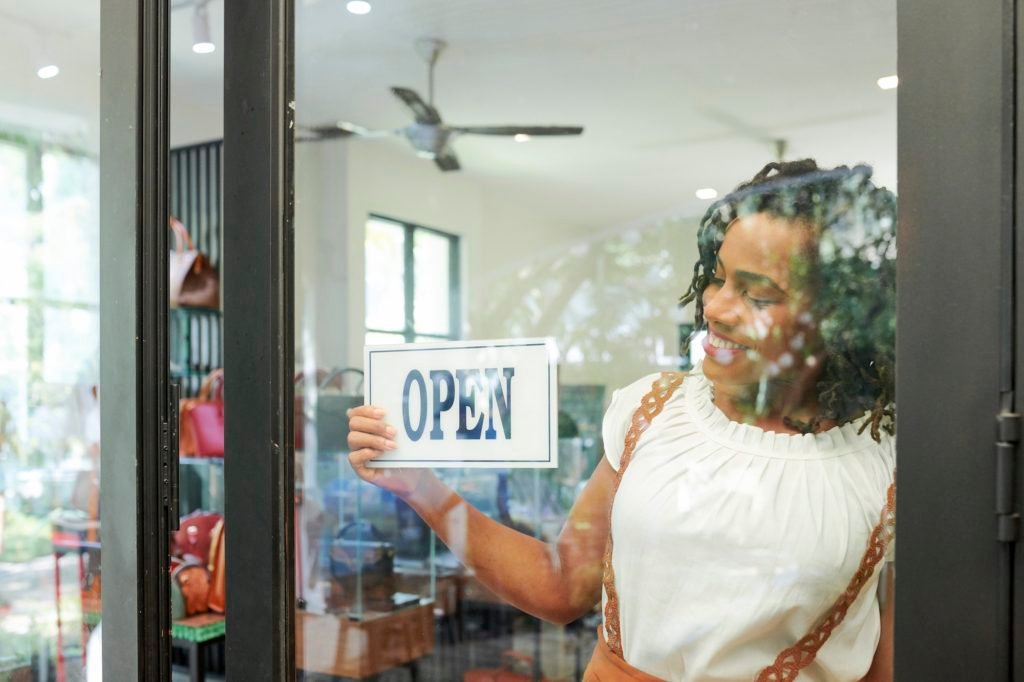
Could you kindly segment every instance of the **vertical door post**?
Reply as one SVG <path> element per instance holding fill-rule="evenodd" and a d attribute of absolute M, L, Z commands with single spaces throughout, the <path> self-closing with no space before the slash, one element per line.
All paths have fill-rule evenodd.
<path fill-rule="evenodd" d="M 229 680 L 290 680 L 294 677 L 293 456 L 292 374 L 293 368 L 292 140 L 294 113 L 292 54 L 293 1 L 289 0 L 256 0 L 225 3 L 224 225 L 223 230 L 225 403 L 226 417 L 225 498 L 227 597 L 227 663 Z"/>
<path fill-rule="evenodd" d="M 101 466 L 102 610 L 104 679 L 117 680 L 168 680 L 170 675 L 168 544 L 168 427 L 171 414 L 167 381 L 167 190 L 168 0 L 104 0 L 101 6 L 100 286 Z"/>

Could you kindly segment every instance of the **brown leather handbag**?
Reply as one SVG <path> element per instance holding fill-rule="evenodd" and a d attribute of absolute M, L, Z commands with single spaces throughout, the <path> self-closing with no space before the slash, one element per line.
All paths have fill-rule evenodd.
<path fill-rule="evenodd" d="M 172 569 L 171 578 L 171 602 L 172 620 L 176 620 L 207 612 L 210 587 L 210 574 L 206 565 L 197 563 L 181 562 Z"/>
<path fill-rule="evenodd" d="M 218 613 L 224 613 L 226 604 L 226 582 L 224 522 L 222 518 L 211 532 L 212 542 L 210 546 L 208 567 L 210 574 L 210 586 L 208 598 L 208 604 L 209 610 Z"/>
<path fill-rule="evenodd" d="M 169 225 L 175 236 L 175 249 L 170 252 L 168 264 L 170 303 L 171 307 L 181 306 L 203 308 L 220 309 L 219 274 L 202 253 L 196 249 L 186 228 L 177 218 L 170 216 Z"/>

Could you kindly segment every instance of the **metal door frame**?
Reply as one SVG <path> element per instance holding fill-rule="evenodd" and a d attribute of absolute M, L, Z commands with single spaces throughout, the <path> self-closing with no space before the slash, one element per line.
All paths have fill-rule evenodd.
<path fill-rule="evenodd" d="M 294 680 L 294 507 L 293 354 L 292 128 L 294 121 L 293 0 L 252 0 L 225 3 L 224 225 L 223 236 L 224 357 L 226 385 L 225 523 L 227 588 L 226 637 L 228 678 L 240 680 Z"/>
<path fill-rule="evenodd" d="M 113 680 L 170 680 L 168 536 L 176 517 L 172 486 L 176 473 L 172 458 L 175 409 L 167 382 L 167 224 L 169 0 L 104 0 L 101 5 L 101 79 L 100 211 L 101 291 L 100 320 L 101 432 L 101 506 L 103 593 L 103 678 Z"/>
<path fill-rule="evenodd" d="M 968 4 L 951 0 L 898 0 L 899 143 L 899 229 L 897 374 L 898 428 L 897 565 L 895 615 L 895 664 L 897 680 L 950 679 L 1011 680 L 1012 554 L 1016 520 L 1004 486 L 1013 484 L 1013 438 L 1015 342 L 1014 296 L 1016 151 L 1013 139 L 1015 111 L 1015 0 L 979 0 Z"/>

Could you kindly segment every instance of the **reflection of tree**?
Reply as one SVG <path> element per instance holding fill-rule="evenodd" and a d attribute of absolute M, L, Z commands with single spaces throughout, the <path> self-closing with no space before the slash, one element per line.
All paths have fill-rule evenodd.
<path fill-rule="evenodd" d="M 540 257 L 523 266 L 517 275 L 495 281 L 476 312 L 477 318 L 488 334 L 510 337 L 555 336 L 564 360 L 574 364 L 613 363 L 628 359 L 632 363 L 658 364 L 658 354 L 675 355 L 676 302 L 692 273 L 692 262 L 680 262 L 685 240 L 694 238 L 685 224 L 674 222 L 625 231 L 602 240 L 572 247 L 563 253 Z"/>
<path fill-rule="evenodd" d="M 0 458 L 9 448 L 12 452 L 17 450 L 17 444 L 12 434 L 13 428 L 13 416 L 7 406 L 6 402 L 0 399 Z"/>

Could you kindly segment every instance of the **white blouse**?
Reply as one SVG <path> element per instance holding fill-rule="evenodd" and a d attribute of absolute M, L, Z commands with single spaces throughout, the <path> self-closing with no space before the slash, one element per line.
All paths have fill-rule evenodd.
<path fill-rule="evenodd" d="M 613 556 L 624 658 L 630 665 L 669 681 L 749 680 L 808 632 L 844 590 L 860 564 L 872 528 L 878 523 L 895 467 L 895 439 L 884 434 L 879 444 L 867 432 L 858 436 L 860 420 L 813 435 L 778 434 L 731 421 L 711 402 L 710 383 L 698 368 L 692 371 L 640 438 L 615 499 L 612 518 Z M 811 665 L 801 671 L 798 680 L 858 681 L 869 669 L 881 632 L 877 593 L 880 565 Z M 602 424 L 606 455 L 616 470 L 632 414 L 659 375 L 653 374 L 615 392 Z"/>

